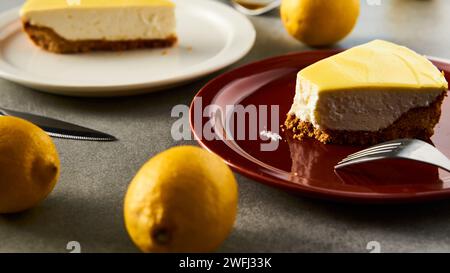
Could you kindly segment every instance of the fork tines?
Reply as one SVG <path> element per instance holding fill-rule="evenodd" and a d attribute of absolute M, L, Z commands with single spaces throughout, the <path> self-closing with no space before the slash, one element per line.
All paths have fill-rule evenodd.
<path fill-rule="evenodd" d="M 398 141 L 394 141 L 392 142 L 379 144 L 360 151 L 352 154 L 348 156 L 339 162 L 335 167 L 336 169 L 342 167 L 352 164 L 364 162 L 382 158 L 385 155 L 394 151 L 402 145 L 402 142 Z"/>

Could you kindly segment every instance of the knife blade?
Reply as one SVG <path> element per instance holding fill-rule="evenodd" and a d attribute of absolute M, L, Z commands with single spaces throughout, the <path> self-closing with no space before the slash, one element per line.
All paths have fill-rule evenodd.
<path fill-rule="evenodd" d="M 66 139 L 86 141 L 114 141 L 118 140 L 114 136 L 91 129 L 55 119 L 33 114 L 16 111 L 3 108 L 0 108 L 0 116 L 12 116 L 24 119 L 36 125 L 45 131 L 49 135 L 52 137 Z"/>

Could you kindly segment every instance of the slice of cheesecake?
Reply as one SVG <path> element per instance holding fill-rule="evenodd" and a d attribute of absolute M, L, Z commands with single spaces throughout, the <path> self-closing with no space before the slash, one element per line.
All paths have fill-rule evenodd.
<path fill-rule="evenodd" d="M 426 58 L 405 47 L 381 40 L 377 40 L 358 46 L 320 61 L 298 72 L 294 101 L 284 126 L 291 132 L 294 138 L 313 137 L 324 143 L 361 145 L 372 144 L 399 138 L 409 138 L 428 139 L 433 135 L 435 126 L 439 121 L 441 113 L 441 105 L 447 93 L 448 84 L 443 74 Z"/>
<path fill-rule="evenodd" d="M 174 2 L 167 0 L 28 0 L 21 9 L 21 16 L 24 30 L 35 44 L 46 50 L 57 53 L 74 53 L 101 50 L 125 50 L 141 48 L 167 47 L 172 45 L 177 41 Z"/>

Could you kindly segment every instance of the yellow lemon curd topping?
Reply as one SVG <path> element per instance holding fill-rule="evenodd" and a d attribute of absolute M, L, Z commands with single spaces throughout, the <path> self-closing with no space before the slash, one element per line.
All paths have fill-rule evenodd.
<path fill-rule="evenodd" d="M 381 40 L 374 40 L 374 41 L 355 47 L 341 53 L 320 61 L 300 71 L 297 77 L 307 80 L 321 91 L 345 90 L 383 88 L 389 87 L 391 89 L 403 89 L 408 90 L 412 88 L 417 89 L 448 89 L 448 84 L 443 74 L 426 58 L 407 48 L 393 43 Z"/>
<path fill-rule="evenodd" d="M 22 6 L 21 13 L 23 14 L 30 11 L 44 10 L 55 9 L 64 9 L 71 8 L 69 9 L 84 8 L 100 8 L 119 7 L 142 6 L 174 6 L 173 2 L 169 0 L 29 0 Z"/>

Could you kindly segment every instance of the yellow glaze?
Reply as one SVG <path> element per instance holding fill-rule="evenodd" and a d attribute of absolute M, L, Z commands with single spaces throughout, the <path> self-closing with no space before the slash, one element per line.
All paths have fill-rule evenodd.
<path fill-rule="evenodd" d="M 93 8 L 103 8 L 118 7 L 141 6 L 174 6 L 173 2 L 169 0 L 28 0 L 23 6 L 21 12 L 23 14 L 32 11 L 49 10 L 54 9 Z"/>
<path fill-rule="evenodd" d="M 381 40 L 374 40 L 374 41 L 352 48 L 346 51 L 320 61 L 300 71 L 298 74 L 299 79 L 308 81 L 316 87 L 319 92 L 339 90 L 372 89 L 392 89 L 396 90 L 425 89 L 448 89 L 448 84 L 443 75 L 433 64 L 424 57 L 405 47 Z"/>

